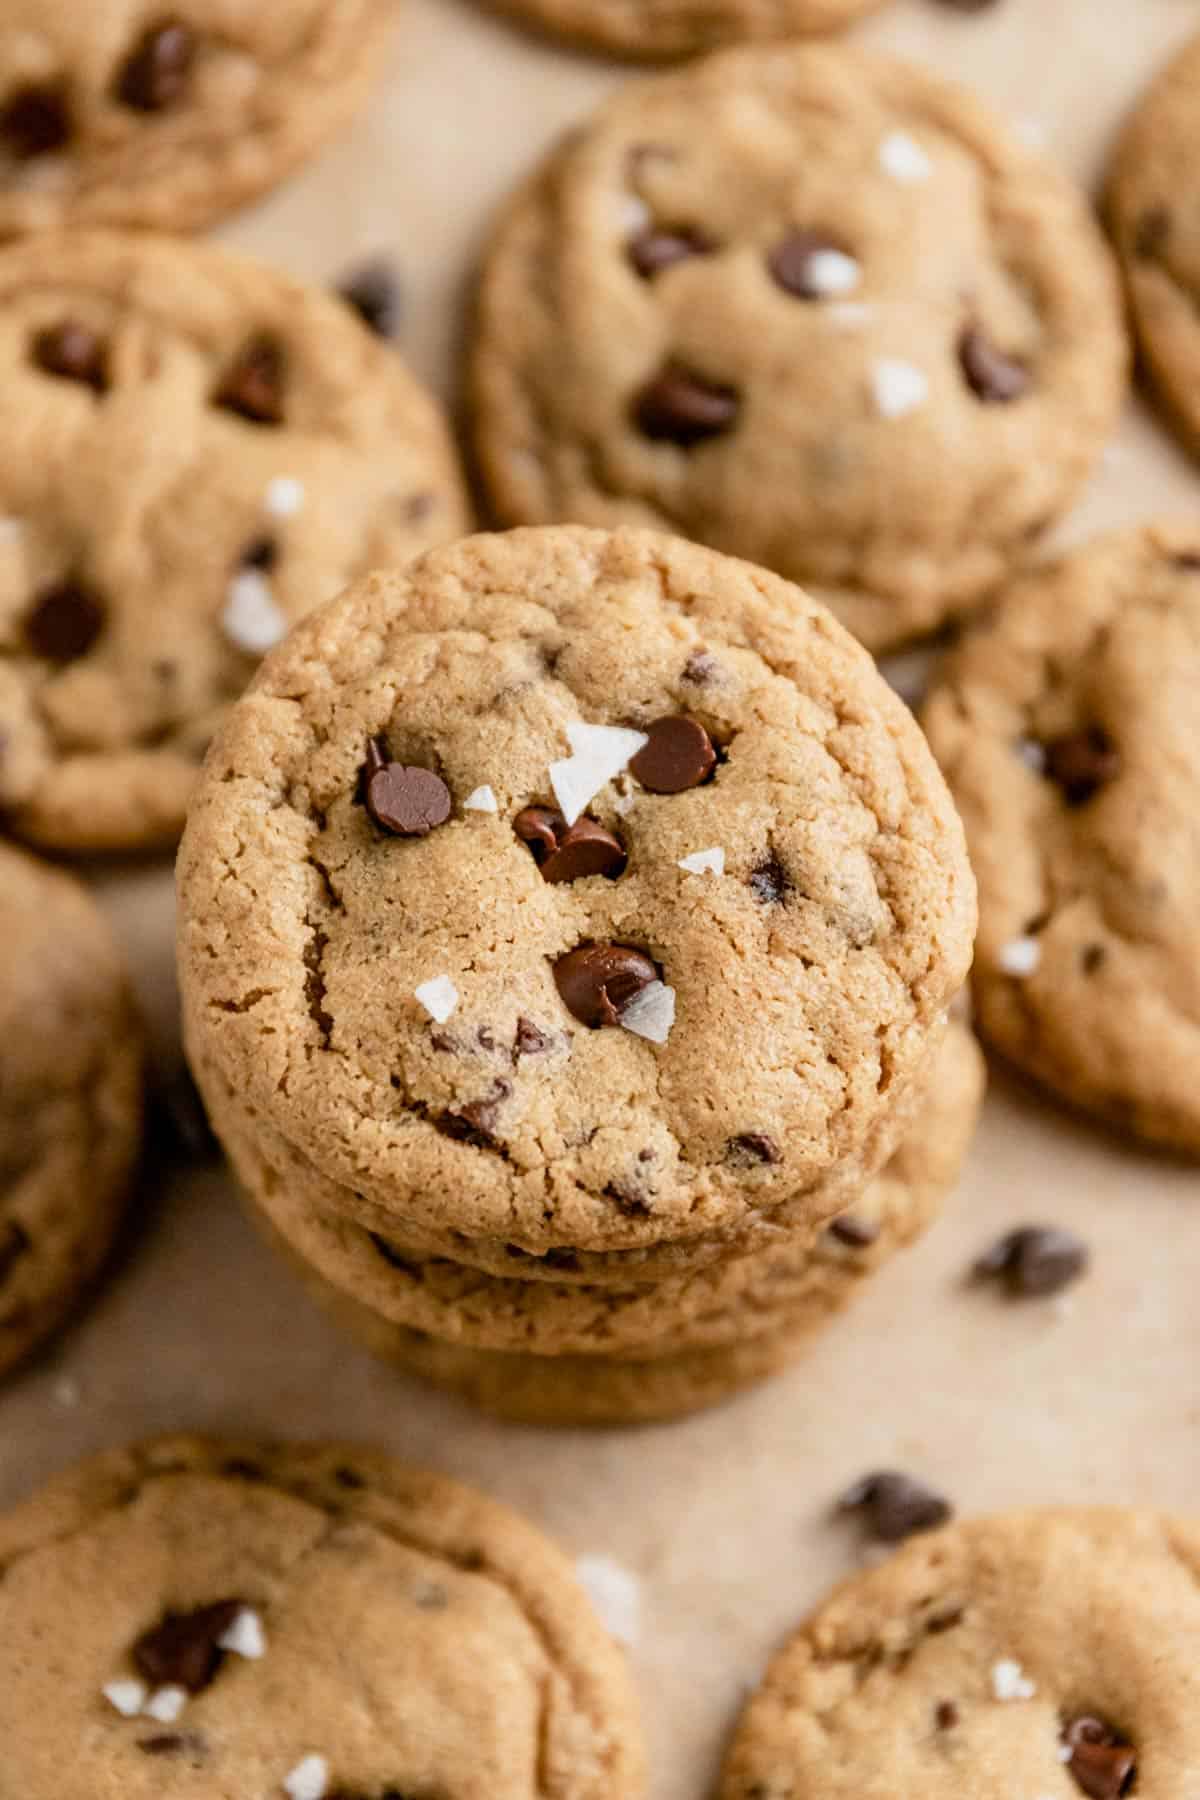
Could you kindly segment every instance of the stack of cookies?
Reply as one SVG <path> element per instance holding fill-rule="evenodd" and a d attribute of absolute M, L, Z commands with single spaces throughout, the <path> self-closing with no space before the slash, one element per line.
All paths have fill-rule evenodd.
<path fill-rule="evenodd" d="M 958 1167 L 979 1096 L 975 1050 L 946 1015 L 970 962 L 975 898 L 958 818 L 919 730 L 861 650 L 824 609 L 785 581 L 713 552 L 654 534 L 555 527 L 472 539 L 361 583 L 310 617 L 270 656 L 217 739 L 190 815 L 179 868 L 185 1025 L 197 1078 L 257 1214 L 323 1297 L 377 1349 L 512 1416 L 603 1421 L 682 1413 L 769 1372 L 885 1258 L 926 1224 Z"/>

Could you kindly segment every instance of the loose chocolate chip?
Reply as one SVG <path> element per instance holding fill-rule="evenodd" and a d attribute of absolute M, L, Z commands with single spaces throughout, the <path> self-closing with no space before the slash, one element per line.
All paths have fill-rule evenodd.
<path fill-rule="evenodd" d="M 851 1486 L 837 1501 L 838 1512 L 861 1512 L 872 1535 L 881 1542 L 896 1543 L 918 1533 L 939 1527 L 952 1517 L 952 1507 L 944 1497 L 905 1474 L 892 1471 L 880 1471 L 868 1475 Z"/>
<path fill-rule="evenodd" d="M 748 883 L 756 899 L 765 904 L 774 904 L 782 902 L 792 885 L 786 869 L 775 851 L 771 850 L 752 869 L 748 878 Z"/>
<path fill-rule="evenodd" d="M 1133 242 L 1134 254 L 1140 260 L 1155 260 L 1164 250 L 1170 235 L 1171 225 L 1170 215 L 1166 207 L 1155 207 L 1144 212 L 1136 223 Z"/>
<path fill-rule="evenodd" d="M 286 356 L 280 341 L 267 334 L 258 334 L 243 346 L 225 372 L 214 393 L 214 404 L 256 424 L 274 426 L 283 423 L 284 413 L 283 397 L 286 373 Z"/>
<path fill-rule="evenodd" d="M 1131 1791 L 1137 1773 L 1137 1758 L 1135 1749 L 1107 1724 L 1096 1717 L 1082 1716 L 1069 1721 L 1063 1728 L 1062 1742 L 1069 1755 L 1066 1765 L 1077 1786 L 1091 1800 L 1118 1800 Z"/>
<path fill-rule="evenodd" d="M 153 1686 L 180 1686 L 193 1695 L 207 1688 L 217 1674 L 224 1656 L 218 1641 L 225 1634 L 243 1609 L 243 1602 L 230 1598 L 186 1613 L 168 1612 L 160 1624 L 143 1634 L 133 1647 L 133 1659 L 139 1673 Z"/>
<path fill-rule="evenodd" d="M 24 622 L 24 637 L 33 654 L 48 661 L 64 665 L 84 656 L 98 639 L 105 622 L 104 608 L 94 594 L 78 582 L 66 581 L 43 591 L 35 600 Z"/>
<path fill-rule="evenodd" d="M 614 879 L 622 875 L 627 863 L 627 855 L 619 839 L 586 814 L 568 828 L 561 814 L 549 808 L 531 807 L 522 810 L 514 819 L 514 832 L 529 846 L 545 880 L 552 883 L 565 883 L 596 875 Z"/>
<path fill-rule="evenodd" d="M 449 788 L 436 773 L 425 768 L 388 761 L 379 743 L 373 740 L 368 747 L 367 760 L 362 772 L 362 792 L 367 811 L 375 823 L 387 833 L 404 836 L 424 836 L 449 818 L 452 804 Z"/>
<path fill-rule="evenodd" d="M 736 1166 L 749 1167 L 774 1164 L 780 1161 L 781 1153 L 776 1142 L 764 1133 L 748 1133 L 735 1136 L 727 1141 L 725 1161 Z"/>
<path fill-rule="evenodd" d="M 196 51 L 196 38 L 190 27 L 178 17 L 168 17 L 150 26 L 142 35 L 119 72 L 115 86 L 116 97 L 127 107 L 144 112 L 162 111 L 177 103 L 186 93 L 193 69 Z"/>
<path fill-rule="evenodd" d="M 879 1226 L 873 1222 L 860 1219 L 851 1214 L 843 1214 L 831 1222 L 827 1229 L 830 1236 L 846 1247 L 854 1249 L 868 1248 L 876 1242 L 879 1236 Z"/>
<path fill-rule="evenodd" d="M 1030 373 L 1026 365 L 997 348 L 979 326 L 969 326 L 961 335 L 958 348 L 959 360 L 965 378 L 973 393 L 985 404 L 1008 404 L 1020 398 L 1030 386 Z"/>
<path fill-rule="evenodd" d="M 401 291 L 397 275 L 392 265 L 384 259 L 375 259 L 360 266 L 343 279 L 337 291 L 375 334 L 391 341 L 398 336 L 402 315 Z"/>
<path fill-rule="evenodd" d="M 663 229 L 650 225 L 640 232 L 628 244 L 628 255 L 632 266 L 641 277 L 647 280 L 676 264 L 694 257 L 710 254 L 717 246 L 701 232 L 693 228 Z"/>
<path fill-rule="evenodd" d="M 527 1018 L 522 1016 L 518 1018 L 514 1046 L 514 1058 L 543 1054 L 550 1048 L 551 1038 Z"/>
<path fill-rule="evenodd" d="M 655 964 L 639 950 L 619 944 L 592 944 L 583 946 L 560 957 L 554 966 L 554 979 L 563 1002 L 574 1016 L 589 1027 L 616 1026 L 625 1007 L 659 976 Z"/>
<path fill-rule="evenodd" d="M 263 534 L 249 541 L 243 550 L 239 559 L 239 567 L 246 569 L 253 569 L 263 573 L 268 573 L 276 567 L 279 554 L 278 542 L 271 536 Z"/>
<path fill-rule="evenodd" d="M 814 300 L 824 297 L 825 291 L 815 279 L 814 258 L 827 251 L 845 255 L 844 247 L 824 232 L 806 229 L 799 229 L 794 231 L 771 251 L 767 261 L 768 271 L 778 286 L 792 296 L 807 300 Z"/>
<path fill-rule="evenodd" d="M 708 439 L 725 434 L 736 425 L 741 403 L 739 392 L 730 386 L 712 381 L 678 362 L 669 362 L 636 393 L 633 404 L 633 417 L 638 430 L 650 440 L 671 442 L 682 448 L 690 448 Z"/>
<path fill-rule="evenodd" d="M 674 794 L 700 785 L 708 779 L 717 763 L 716 751 L 707 731 L 699 721 L 687 715 L 662 717 L 647 728 L 648 743 L 630 760 L 629 770 L 641 784 L 653 793 Z"/>
<path fill-rule="evenodd" d="M 24 161 L 63 148 L 71 134 L 70 112 L 65 90 L 57 86 L 27 86 L 11 95 L 0 110 L 0 141 L 11 156 Z"/>
<path fill-rule="evenodd" d="M 27 1253 L 31 1247 L 31 1241 L 26 1229 L 15 1220 L 8 1220 L 0 1230 L 0 1283 L 4 1282 L 21 1256 Z"/>
<path fill-rule="evenodd" d="M 90 327 L 73 320 L 67 320 L 41 331 L 34 337 L 32 352 L 34 364 L 41 370 L 56 377 L 90 386 L 98 395 L 108 388 L 107 349 L 103 341 Z"/>
<path fill-rule="evenodd" d="M 958 1707 L 953 1701 L 943 1701 L 938 1703 L 935 1712 L 935 1723 L 938 1730 L 943 1731 L 948 1731 L 956 1728 L 960 1720 L 960 1712 Z"/>
<path fill-rule="evenodd" d="M 1083 1241 L 1073 1233 L 1056 1227 L 1024 1226 L 1004 1235 L 972 1266 L 974 1280 L 1001 1280 L 1014 1297 L 1041 1297 L 1058 1292 L 1085 1274 L 1089 1262 L 1089 1252 Z"/>
<path fill-rule="evenodd" d="M 1069 806 L 1078 808 L 1088 803 L 1100 789 L 1115 780 L 1120 775 L 1121 761 L 1117 748 L 1101 727 L 1092 726 L 1066 734 L 1045 744 L 1046 775 L 1060 787 Z"/>

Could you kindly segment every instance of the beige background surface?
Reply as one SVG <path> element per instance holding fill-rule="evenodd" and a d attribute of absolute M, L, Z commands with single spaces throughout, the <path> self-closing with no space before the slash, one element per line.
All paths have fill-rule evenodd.
<path fill-rule="evenodd" d="M 997 1077 L 966 1179 L 944 1222 L 787 1376 L 724 1410 L 676 1427 L 589 1437 L 497 1427 L 373 1364 L 316 1316 L 301 1291 L 253 1240 L 220 1173 L 182 1172 L 150 1195 L 128 1252 L 97 1306 L 53 1355 L 0 1395 L 0 1504 L 85 1450 L 159 1428 L 359 1436 L 476 1481 L 530 1512 L 576 1552 L 608 1553 L 640 1578 L 643 1607 L 637 1656 L 654 1765 L 653 1800 L 682 1800 L 708 1791 L 724 1731 L 772 1645 L 857 1554 L 854 1532 L 827 1520 L 829 1499 L 862 1470 L 890 1463 L 931 1478 L 966 1511 L 1045 1501 L 1112 1500 L 1195 1508 L 1200 1490 L 1200 1193 L 1196 1174 L 1120 1145 Z M 313 278 L 330 278 L 366 251 L 388 250 L 402 269 L 410 305 L 404 345 L 418 368 L 448 391 L 463 292 L 493 204 L 545 144 L 623 74 L 524 39 L 455 0 L 406 0 L 387 78 L 355 130 L 284 191 L 224 235 Z M 1002 0 L 976 18 L 929 0 L 900 0 L 860 32 L 968 80 L 1093 183 L 1120 116 L 1166 52 L 1200 22 L 1200 0 Z M 963 1286 L 963 1269 L 1000 1229 L 1032 1219 L 1074 1225 L 1093 1244 L 1094 1272 L 1068 1299 L 1011 1305 Z M 1073 533 L 1200 501 L 1200 478 L 1137 407 L 1071 527 Z M 172 1038 L 170 877 L 161 866 L 95 872 L 134 953 L 163 1044 Z"/>

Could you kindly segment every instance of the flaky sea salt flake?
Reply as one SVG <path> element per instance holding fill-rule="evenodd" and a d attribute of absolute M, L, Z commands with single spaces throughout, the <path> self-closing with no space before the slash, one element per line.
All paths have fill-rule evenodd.
<path fill-rule="evenodd" d="M 324 1800 L 329 1780 L 329 1766 L 325 1756 L 313 1753 L 306 1756 L 292 1769 L 283 1782 L 284 1790 L 291 1800 Z"/>
<path fill-rule="evenodd" d="M 287 621 L 275 601 L 268 582 L 258 570 L 244 569 L 235 576 L 229 586 L 226 605 L 221 617 L 222 629 L 229 640 L 240 649 L 254 655 L 263 655 L 281 641 L 287 631 Z"/>
<path fill-rule="evenodd" d="M 298 479 L 280 475 L 269 482 L 265 497 L 265 506 L 268 513 L 277 518 L 288 518 L 297 514 L 303 506 L 305 498 L 305 487 Z"/>
<path fill-rule="evenodd" d="M 694 852 L 679 859 L 678 867 L 688 872 L 698 874 L 711 873 L 721 877 L 725 871 L 725 850 L 720 847 L 711 847 Z"/>
<path fill-rule="evenodd" d="M 919 408 L 928 398 L 929 385 L 926 375 L 913 364 L 895 358 L 880 358 L 874 364 L 871 371 L 871 387 L 876 408 L 881 416 L 888 419 L 899 418 Z"/>
<path fill-rule="evenodd" d="M 878 158 L 880 167 L 892 178 L 905 183 L 924 182 L 931 175 L 933 166 L 930 158 L 918 142 L 908 133 L 897 130 L 887 134 L 879 144 Z"/>
<path fill-rule="evenodd" d="M 601 726 L 575 721 L 567 724 L 566 733 L 573 755 L 551 763 L 549 772 L 554 794 L 567 825 L 574 824 L 594 797 L 623 771 L 648 741 L 646 734 L 628 728 Z"/>
<path fill-rule="evenodd" d="M 132 1718 L 140 1715 L 147 1699 L 148 1689 L 142 1681 L 132 1678 L 115 1680 L 108 1683 L 102 1689 L 104 1696 L 119 1714 L 127 1718 Z"/>
<path fill-rule="evenodd" d="M 1037 939 L 1027 934 L 1011 940 L 1000 947 L 997 960 L 1001 972 L 1018 979 L 1027 978 L 1035 973 L 1041 961 L 1041 947 Z"/>
<path fill-rule="evenodd" d="M 218 1641 L 218 1648 L 249 1660 L 259 1660 L 266 1654 L 266 1641 L 261 1619 L 258 1613 L 252 1609 L 243 1607 Z"/>
<path fill-rule="evenodd" d="M 485 784 L 473 790 L 463 802 L 463 810 L 471 810 L 494 814 L 498 812 L 498 803 L 494 792 L 491 786 Z"/>
<path fill-rule="evenodd" d="M 418 986 L 414 991 L 415 997 L 428 1014 L 439 1024 L 446 1022 L 457 1008 L 460 994 L 449 976 L 440 975 Z"/>
<path fill-rule="evenodd" d="M 1019 1662 L 1007 1658 L 996 1661 L 991 1671 L 991 1685 L 994 1698 L 998 1701 L 1004 1702 L 1028 1700 L 1034 1698 L 1037 1692 L 1036 1685 L 1024 1672 Z"/>
<path fill-rule="evenodd" d="M 171 1724 L 176 1722 L 184 1710 L 188 1697 L 186 1690 L 179 1685 L 168 1685 L 157 1689 L 146 1702 L 142 1710 L 144 1716 L 164 1724 Z"/>
<path fill-rule="evenodd" d="M 654 1043 L 663 1044 L 667 1041 L 675 1020 L 676 997 L 675 990 L 659 981 L 652 981 L 619 1013 L 619 1024 L 631 1033 Z"/>

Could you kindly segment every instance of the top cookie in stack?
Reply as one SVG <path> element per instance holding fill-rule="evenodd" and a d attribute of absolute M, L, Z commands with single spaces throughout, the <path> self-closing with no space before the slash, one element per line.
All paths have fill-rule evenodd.
<path fill-rule="evenodd" d="M 369 579 L 311 617 L 268 660 L 214 745 L 180 855 L 181 963 L 190 1051 L 218 1123 L 231 1105 L 262 1141 L 275 1137 L 333 1188 L 345 1213 L 407 1245 L 416 1237 L 546 1258 L 568 1249 L 591 1253 L 590 1280 L 630 1255 L 733 1253 L 767 1214 L 811 1232 L 852 1200 L 890 1151 L 970 955 L 975 899 L 958 820 L 919 730 L 862 653 L 823 608 L 781 580 L 703 549 L 648 533 L 559 528 L 469 539 L 399 572 Z"/>

